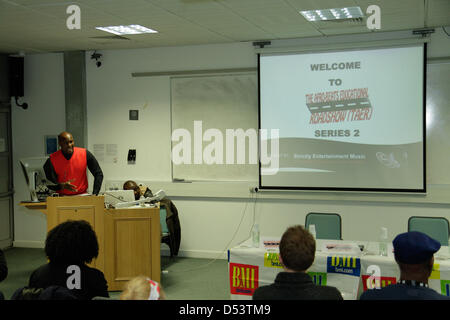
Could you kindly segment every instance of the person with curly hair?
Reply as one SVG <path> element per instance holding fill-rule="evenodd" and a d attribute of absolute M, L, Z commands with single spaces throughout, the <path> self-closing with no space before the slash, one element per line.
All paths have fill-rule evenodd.
<path fill-rule="evenodd" d="M 107 284 L 103 272 L 97 269 L 89 267 L 87 264 L 98 256 L 99 248 L 97 237 L 90 224 L 84 220 L 74 221 L 69 220 L 58 225 L 48 232 L 45 244 L 45 252 L 49 262 L 35 270 L 30 277 L 28 287 L 35 288 L 46 288 L 53 285 L 61 286 L 67 288 L 80 299 L 85 300 L 89 300 L 96 296 L 105 297 L 109 297 Z"/>

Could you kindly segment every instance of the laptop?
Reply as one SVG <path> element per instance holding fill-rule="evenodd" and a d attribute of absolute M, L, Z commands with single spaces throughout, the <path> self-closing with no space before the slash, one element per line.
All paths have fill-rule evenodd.
<path fill-rule="evenodd" d="M 135 201 L 135 197 L 134 192 L 133 190 L 110 190 L 104 192 L 105 205 L 108 207 L 109 206 L 114 206 L 118 203 L 125 202 L 130 202 Z"/>

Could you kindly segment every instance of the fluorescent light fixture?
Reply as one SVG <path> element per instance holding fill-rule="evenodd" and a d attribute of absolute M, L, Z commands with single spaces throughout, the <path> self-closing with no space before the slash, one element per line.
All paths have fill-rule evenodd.
<path fill-rule="evenodd" d="M 96 27 L 96 29 L 104 31 L 118 35 L 130 35 L 134 34 L 151 33 L 155 33 L 159 32 L 139 25 L 129 25 L 127 26 L 116 26 L 100 27 Z"/>
<path fill-rule="evenodd" d="M 344 8 L 335 8 L 329 9 L 317 10 L 299 11 L 308 21 L 327 20 L 333 20 L 348 19 L 361 18 L 364 16 L 362 11 L 360 7 L 348 7 Z"/>

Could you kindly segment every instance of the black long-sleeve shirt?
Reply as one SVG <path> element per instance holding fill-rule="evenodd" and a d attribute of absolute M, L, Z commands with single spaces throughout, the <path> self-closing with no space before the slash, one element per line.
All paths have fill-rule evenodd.
<path fill-rule="evenodd" d="M 86 149 L 87 165 L 88 169 L 94 177 L 94 181 L 93 192 L 94 196 L 99 194 L 103 179 L 103 173 L 96 159 L 92 154 L 92 153 L 87 150 Z M 50 158 L 48 158 L 44 165 L 44 169 L 47 179 L 54 183 L 58 184 L 58 180 L 57 175 L 53 166 L 51 162 Z M 47 186 L 51 189 L 56 191 L 60 189 L 60 186 Z M 70 158 L 66 158 L 68 161 Z"/>
<path fill-rule="evenodd" d="M 8 269 L 6 259 L 4 254 L 2 250 L 0 248 L 0 282 L 4 280 L 7 277 L 8 273 Z"/>

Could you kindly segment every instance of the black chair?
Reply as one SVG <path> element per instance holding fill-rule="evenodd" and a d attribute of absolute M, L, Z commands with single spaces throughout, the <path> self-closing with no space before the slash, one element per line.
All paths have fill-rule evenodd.
<path fill-rule="evenodd" d="M 160 220 L 161 230 L 162 234 L 161 243 L 164 243 L 168 245 L 170 250 L 170 257 L 173 257 L 173 249 L 171 245 L 170 236 L 170 232 L 167 225 L 166 219 L 167 215 L 167 211 L 165 205 L 161 204 L 160 207 Z"/>

